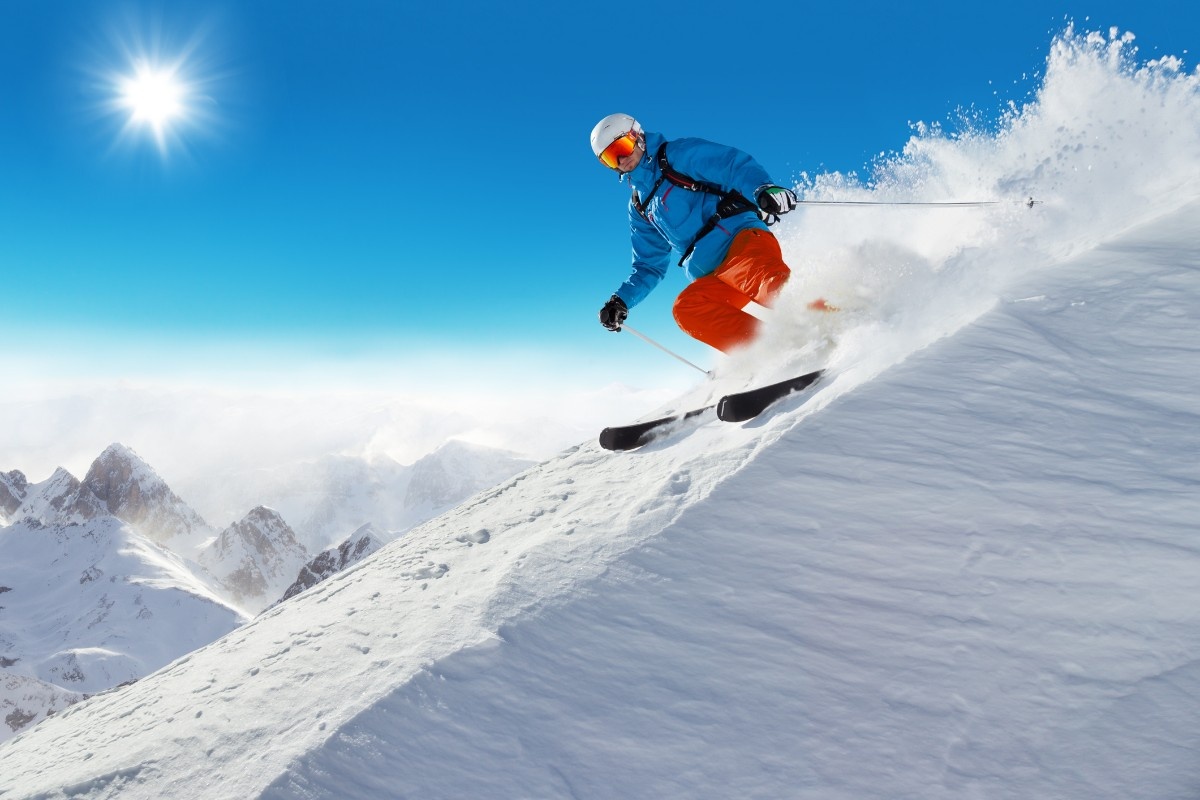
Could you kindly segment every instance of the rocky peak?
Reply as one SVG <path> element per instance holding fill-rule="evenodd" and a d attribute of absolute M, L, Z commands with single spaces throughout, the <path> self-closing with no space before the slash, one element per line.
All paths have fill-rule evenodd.
<path fill-rule="evenodd" d="M 296 580 L 284 593 L 280 602 L 299 594 L 374 553 L 383 546 L 384 542 L 374 527 L 369 524 L 360 528 L 339 545 L 323 552 L 310 561 L 301 569 Z"/>
<path fill-rule="evenodd" d="M 252 545 L 257 551 L 265 551 L 271 548 L 296 548 L 300 546 L 292 529 L 276 510 L 263 506 L 257 506 L 242 519 L 223 531 L 217 540 L 227 548 L 237 541 Z"/>
<path fill-rule="evenodd" d="M 11 515 L 17 521 L 26 519 L 47 525 L 65 525 L 82 523 L 107 513 L 103 505 L 88 488 L 66 470 L 60 467 L 46 481 L 26 486 L 21 504 Z"/>
<path fill-rule="evenodd" d="M 132 525 L 148 538 L 177 548 L 181 540 L 194 542 L 207 536 L 210 531 L 205 522 L 175 494 L 157 473 L 131 449 L 121 444 L 112 444 L 92 464 L 83 483 L 103 502 L 108 512 Z"/>
<path fill-rule="evenodd" d="M 244 518 L 224 529 L 201 554 L 200 561 L 228 590 L 237 603 L 255 611 L 260 610 L 281 593 L 308 559 L 308 553 L 296 538 L 294 531 L 274 509 L 258 506 L 250 511 Z"/>
<path fill-rule="evenodd" d="M 26 495 L 28 484 L 26 476 L 17 469 L 6 473 L 0 472 L 0 512 L 11 515 L 20 507 Z"/>

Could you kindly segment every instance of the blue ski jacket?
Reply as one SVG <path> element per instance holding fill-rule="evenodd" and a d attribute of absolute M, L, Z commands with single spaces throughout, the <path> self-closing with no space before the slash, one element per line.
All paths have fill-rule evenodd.
<path fill-rule="evenodd" d="M 630 309 L 642 301 L 660 282 L 678 256 L 672 258 L 672 251 L 683 254 L 706 222 L 715 212 L 720 198 L 713 193 L 692 191 L 663 180 L 654 195 L 649 196 L 662 174 L 655 156 L 665 139 L 660 133 L 645 132 L 646 153 L 641 162 L 627 176 L 645 208 L 646 216 L 641 215 L 632 198 L 629 205 L 632 249 L 632 272 L 616 293 Z M 761 189 L 772 184 L 768 174 L 751 156 L 737 149 L 696 138 L 671 139 L 666 148 L 666 156 L 672 170 L 695 180 L 715 184 L 725 191 L 737 191 L 753 203 Z M 766 230 L 768 226 L 754 213 L 748 212 L 722 219 L 714 229 L 695 243 L 695 248 L 682 265 L 689 281 L 708 274 L 720 265 L 734 236 L 741 231 L 754 228 Z"/>

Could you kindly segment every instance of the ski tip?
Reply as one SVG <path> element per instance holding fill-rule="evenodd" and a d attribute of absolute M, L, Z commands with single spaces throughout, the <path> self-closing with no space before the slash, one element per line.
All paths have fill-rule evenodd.
<path fill-rule="evenodd" d="M 726 422 L 746 422 L 758 416 L 770 406 L 790 395 L 807 389 L 823 376 L 824 369 L 811 372 L 773 384 L 742 392 L 726 395 L 718 402 L 717 413 L 718 418 Z"/>
<path fill-rule="evenodd" d="M 653 438 L 651 431 L 636 427 L 632 428 L 626 427 L 615 427 L 602 430 L 599 437 L 599 444 L 605 450 L 621 452 L 635 449 L 647 443 Z"/>
<path fill-rule="evenodd" d="M 620 442 L 616 432 L 611 428 L 604 428 L 599 435 L 599 444 L 603 449 L 612 451 L 624 449 L 618 446 Z"/>
<path fill-rule="evenodd" d="M 605 450 L 623 451 L 636 449 L 675 430 L 678 424 L 688 420 L 694 420 L 711 410 L 713 406 L 703 407 L 644 422 L 624 426 L 608 427 L 601 431 L 598 442 Z"/>

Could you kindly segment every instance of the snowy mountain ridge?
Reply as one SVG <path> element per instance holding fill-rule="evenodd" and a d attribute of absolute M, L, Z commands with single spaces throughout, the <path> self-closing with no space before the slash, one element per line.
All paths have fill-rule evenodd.
<path fill-rule="evenodd" d="M 163 479 L 131 449 L 121 444 L 112 444 L 93 461 L 82 482 L 60 466 L 47 480 L 33 484 L 18 470 L 0 474 L 0 509 L 13 521 L 32 519 L 44 524 L 79 524 L 106 514 L 117 517 L 134 526 L 144 535 L 184 555 L 189 555 L 212 535 L 206 523 L 172 491 Z"/>
<path fill-rule="evenodd" d="M 13 513 L 14 518 L 21 520 L 29 519 L 44 524 L 79 524 L 108 513 L 102 503 L 89 488 L 64 469 L 59 468 L 45 481 L 31 485 L 26 483 L 20 498 L 20 504 Z"/>

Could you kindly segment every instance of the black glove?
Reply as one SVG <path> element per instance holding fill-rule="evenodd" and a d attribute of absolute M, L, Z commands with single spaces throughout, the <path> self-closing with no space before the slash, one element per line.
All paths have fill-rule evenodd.
<path fill-rule="evenodd" d="M 620 331 L 622 326 L 628 315 L 628 308 L 623 300 L 614 294 L 599 312 L 599 318 L 602 325 L 610 331 Z"/>
<path fill-rule="evenodd" d="M 796 196 L 792 191 L 782 187 L 774 186 L 768 186 L 757 194 L 757 203 L 760 209 L 759 216 L 767 225 L 772 225 L 778 222 L 780 216 L 795 209 L 798 202 Z"/>

